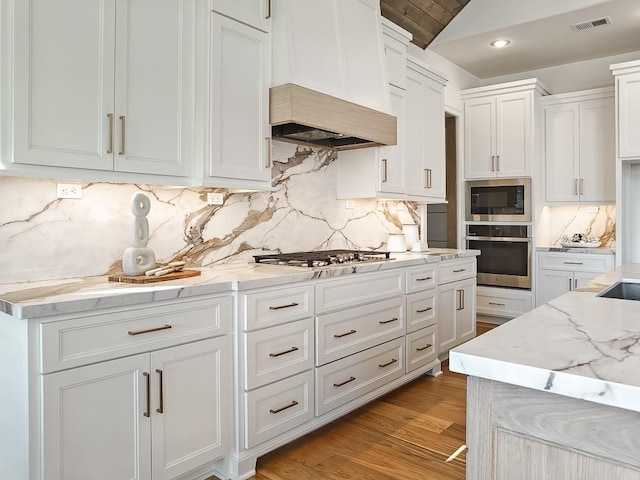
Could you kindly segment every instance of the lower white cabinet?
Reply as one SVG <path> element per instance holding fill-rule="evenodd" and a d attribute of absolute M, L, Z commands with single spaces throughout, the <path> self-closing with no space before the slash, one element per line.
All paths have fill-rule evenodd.
<path fill-rule="evenodd" d="M 44 451 L 43 471 L 47 480 L 92 478 L 108 480 L 123 479 L 172 479 L 225 455 L 228 447 L 227 396 L 230 378 L 228 366 L 229 354 L 228 338 L 224 336 L 152 352 L 54 373 L 42 376 Z"/>
<path fill-rule="evenodd" d="M 423 329 L 411 333 L 406 336 L 406 356 L 407 360 L 406 371 L 408 373 L 422 366 L 429 364 L 437 358 L 437 325 L 432 325 Z"/>
<path fill-rule="evenodd" d="M 559 252 L 538 252 L 538 263 L 536 297 L 536 305 L 541 305 L 563 294 L 578 288 L 592 280 L 596 277 L 613 269 L 613 255 L 597 253 L 593 254 L 586 253 L 582 254 Z"/>
<path fill-rule="evenodd" d="M 477 314 L 511 319 L 526 313 L 532 309 L 532 292 L 529 290 L 522 290 L 505 288 L 478 286 L 476 298 L 477 304 L 476 306 Z"/>
<path fill-rule="evenodd" d="M 460 344 L 475 337 L 476 327 L 476 279 L 474 277 L 438 286 L 438 307 L 439 313 L 438 330 L 439 354 L 443 353 Z"/>

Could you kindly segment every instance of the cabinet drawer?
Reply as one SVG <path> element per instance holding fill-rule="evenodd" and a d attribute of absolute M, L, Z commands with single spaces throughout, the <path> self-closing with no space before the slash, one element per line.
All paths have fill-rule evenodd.
<path fill-rule="evenodd" d="M 433 265 L 429 266 L 423 266 L 406 269 L 406 283 L 407 281 L 406 290 L 407 294 L 408 294 L 429 289 L 437 286 L 438 280 L 437 274 L 438 270 L 438 265 Z"/>
<path fill-rule="evenodd" d="M 405 272 L 401 269 L 382 273 L 358 274 L 351 277 L 316 283 L 316 313 L 320 314 L 344 308 L 366 304 L 372 302 L 405 294 Z"/>
<path fill-rule="evenodd" d="M 387 383 L 402 376 L 405 370 L 404 349 L 404 339 L 399 338 L 383 344 L 323 366 L 316 369 L 316 389 L 317 393 L 316 410 L 316 415 L 322 415 Z"/>
<path fill-rule="evenodd" d="M 404 335 L 405 331 L 404 297 L 397 298 L 320 316 L 316 318 L 316 337 L 317 341 L 316 364 L 321 365 L 366 349 Z"/>
<path fill-rule="evenodd" d="M 313 369 L 298 375 L 244 394 L 245 402 L 245 448 L 251 448 L 310 420 L 314 418 L 314 376 Z"/>
<path fill-rule="evenodd" d="M 244 334 L 244 345 L 246 364 L 244 389 L 250 390 L 298 373 L 313 367 L 313 317 L 283 325 Z"/>
<path fill-rule="evenodd" d="M 406 372 L 409 373 L 417 368 L 428 364 L 436 359 L 437 353 L 436 333 L 437 329 L 437 325 L 433 325 L 426 328 L 414 332 L 406 336 L 406 353 L 407 359 Z"/>
<path fill-rule="evenodd" d="M 240 314 L 245 332 L 302 319 L 313 315 L 314 290 L 311 284 L 289 286 L 285 288 L 255 290 L 240 294 L 239 303 Z"/>
<path fill-rule="evenodd" d="M 514 318 L 527 312 L 532 309 L 532 299 L 531 292 L 508 292 L 511 296 L 496 295 L 485 293 L 482 288 L 478 288 L 476 298 L 477 302 L 476 306 L 478 314 L 508 318 Z"/>
<path fill-rule="evenodd" d="M 425 327 L 436 323 L 437 319 L 437 289 L 433 289 L 428 291 L 410 294 L 406 296 L 407 308 L 407 332 L 410 333 Z"/>
<path fill-rule="evenodd" d="M 587 271 L 600 273 L 605 273 L 609 271 L 613 268 L 613 256 L 601 254 L 581 254 L 567 253 L 543 252 L 539 254 L 539 264 L 537 268 L 570 271 Z"/>
<path fill-rule="evenodd" d="M 439 284 L 449 283 L 453 281 L 474 277 L 476 276 L 476 257 L 447 262 L 439 265 L 438 274 L 438 280 Z"/>
<path fill-rule="evenodd" d="M 156 306 L 147 305 L 132 307 L 115 312 L 76 316 L 72 319 L 40 324 L 42 356 L 40 369 L 42 373 L 46 373 L 125 356 L 225 334 L 230 331 L 232 311 L 232 299 L 230 295 L 226 295 L 191 301 L 174 302 Z"/>

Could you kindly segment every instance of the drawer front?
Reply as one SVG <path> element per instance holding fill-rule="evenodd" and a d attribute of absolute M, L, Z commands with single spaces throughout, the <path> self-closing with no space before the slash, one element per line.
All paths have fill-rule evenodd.
<path fill-rule="evenodd" d="M 322 415 L 367 393 L 403 375 L 405 370 L 404 349 L 404 339 L 400 338 L 323 366 L 316 369 L 316 390 L 317 394 L 316 409 L 316 415 Z"/>
<path fill-rule="evenodd" d="M 245 331 L 251 331 L 302 319 L 313 315 L 314 293 L 313 285 L 305 284 L 289 286 L 285 288 L 255 290 L 240 294 L 239 302 L 240 316 Z"/>
<path fill-rule="evenodd" d="M 407 359 L 406 372 L 408 373 L 435 360 L 437 355 L 437 341 L 436 339 L 437 325 L 433 325 L 410 334 L 406 336 L 406 353 Z"/>
<path fill-rule="evenodd" d="M 410 333 L 436 323 L 437 319 L 437 289 L 411 294 L 406 296 L 407 308 L 407 332 Z"/>
<path fill-rule="evenodd" d="M 301 372 L 313 367 L 314 356 L 313 317 L 283 325 L 244 334 L 245 366 L 245 378 L 244 389 L 250 390 Z"/>
<path fill-rule="evenodd" d="M 327 313 L 336 310 L 360 305 L 405 294 L 405 272 L 401 269 L 386 272 L 369 274 L 359 274 L 352 277 L 316 283 L 316 314 Z"/>
<path fill-rule="evenodd" d="M 475 277 L 476 275 L 476 257 L 459 260 L 445 262 L 439 265 L 438 275 L 439 277 L 439 284 L 444 284 L 463 279 Z"/>
<path fill-rule="evenodd" d="M 404 297 L 400 297 L 359 307 L 320 316 L 316 318 L 316 337 L 317 341 L 316 360 L 316 365 L 322 365 L 327 363 L 399 337 L 405 335 Z"/>
<path fill-rule="evenodd" d="M 245 406 L 245 437 L 244 448 L 251 448 L 278 435 L 286 432 L 314 418 L 314 376 L 313 369 L 298 375 L 244 394 Z"/>
<path fill-rule="evenodd" d="M 570 271 L 587 271 L 599 273 L 605 273 L 609 271 L 613 268 L 613 258 L 611 255 L 595 254 L 590 255 L 586 254 L 582 254 L 547 252 L 539 253 L 539 268 L 544 269 L 548 269 Z"/>
<path fill-rule="evenodd" d="M 509 298 L 484 295 L 478 291 L 476 298 L 477 302 L 476 306 L 478 314 L 508 318 L 514 318 L 527 312 L 532 309 L 532 300 L 531 295 L 520 298 Z"/>
<path fill-rule="evenodd" d="M 409 294 L 416 292 L 425 290 L 436 287 L 438 282 L 438 265 L 431 265 L 429 266 L 423 266 L 410 268 L 406 270 L 406 293 Z"/>
<path fill-rule="evenodd" d="M 40 369 L 42 373 L 46 373 L 158 349 L 189 342 L 226 334 L 230 331 L 232 316 L 232 295 L 225 295 L 190 301 L 170 302 L 163 305 L 152 306 L 148 305 L 131 307 L 121 311 L 80 316 L 75 316 L 71 319 L 40 324 L 42 356 Z"/>

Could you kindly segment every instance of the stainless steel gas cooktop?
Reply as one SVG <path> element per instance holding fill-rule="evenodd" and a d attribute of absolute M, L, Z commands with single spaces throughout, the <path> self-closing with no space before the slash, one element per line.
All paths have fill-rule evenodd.
<path fill-rule="evenodd" d="M 275 254 L 259 255 L 254 256 L 255 262 L 260 264 L 271 265 L 297 266 L 302 267 L 321 267 L 333 265 L 356 264 L 367 262 L 377 262 L 394 260 L 390 256 L 389 252 L 354 250 L 327 250 L 325 251 L 299 252 Z"/>

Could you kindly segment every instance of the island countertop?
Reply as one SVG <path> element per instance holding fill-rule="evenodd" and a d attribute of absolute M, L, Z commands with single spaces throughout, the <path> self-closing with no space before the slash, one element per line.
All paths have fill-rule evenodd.
<path fill-rule="evenodd" d="M 449 368 L 453 371 L 482 378 L 640 412 L 640 301 L 596 297 L 597 293 L 620 280 L 640 281 L 640 263 L 620 267 L 595 279 L 585 286 L 565 294 L 450 351 Z"/>
<path fill-rule="evenodd" d="M 436 263 L 443 261 L 480 255 L 479 250 L 432 249 L 425 253 L 393 253 L 393 261 L 338 265 L 318 268 L 276 266 L 238 263 L 201 268 L 201 274 L 193 277 L 148 284 L 135 284 L 110 282 L 107 276 L 99 276 L 7 284 L 0 284 L 0 311 L 18 318 L 37 318 L 52 315 L 81 312 L 101 308 L 118 307 L 202 295 L 267 287 L 328 278 Z"/>

